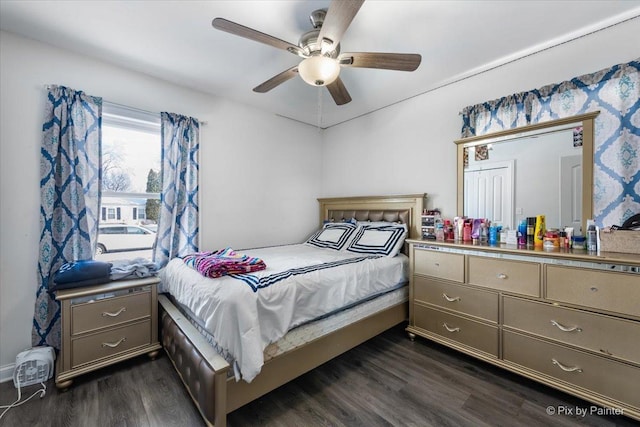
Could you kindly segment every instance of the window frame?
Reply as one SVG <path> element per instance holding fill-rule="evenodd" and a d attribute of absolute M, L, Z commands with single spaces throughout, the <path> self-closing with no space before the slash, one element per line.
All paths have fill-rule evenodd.
<path fill-rule="evenodd" d="M 122 225 L 127 235 L 127 226 L 134 226 L 139 227 L 148 221 L 146 211 L 146 205 L 136 205 L 137 202 L 120 206 L 116 205 L 105 206 L 104 202 L 110 199 L 121 199 L 127 201 L 131 201 L 135 199 L 161 200 L 161 192 L 127 192 L 102 190 L 100 198 L 100 216 L 98 226 L 115 224 Z M 148 133 L 158 136 L 158 151 L 161 157 L 162 147 L 161 118 L 159 113 L 153 113 L 109 102 L 103 101 L 101 124 L 103 129 L 107 127 L 117 128 L 127 131 Z M 160 169 L 157 173 L 161 173 L 162 158 L 160 161 Z M 103 166 L 101 163 L 101 176 Z"/>

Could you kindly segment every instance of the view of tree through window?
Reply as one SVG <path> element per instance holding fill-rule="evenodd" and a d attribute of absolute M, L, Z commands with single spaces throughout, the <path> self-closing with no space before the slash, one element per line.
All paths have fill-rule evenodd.
<path fill-rule="evenodd" d="M 102 133 L 102 193 L 98 240 L 95 259 L 107 261 L 117 259 L 150 258 L 156 235 L 159 210 L 159 195 L 161 191 L 161 179 L 160 175 L 161 155 L 160 116 L 106 103 L 103 108 Z"/>

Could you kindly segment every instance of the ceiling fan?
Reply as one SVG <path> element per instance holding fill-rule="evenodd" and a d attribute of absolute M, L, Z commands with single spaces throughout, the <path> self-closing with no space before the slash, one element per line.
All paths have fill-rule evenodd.
<path fill-rule="evenodd" d="M 285 50 L 304 59 L 297 65 L 278 74 L 254 88 L 254 92 L 265 93 L 299 74 L 304 81 L 313 86 L 326 86 L 337 106 L 351 102 L 351 97 L 339 76 L 341 66 L 406 71 L 414 71 L 421 63 L 421 54 L 362 52 L 340 53 L 340 40 L 365 0 L 332 0 L 327 10 L 323 9 L 313 11 L 309 17 L 314 28 L 301 36 L 297 46 L 293 44 L 253 29 L 222 18 L 215 18 L 212 22 L 213 28 Z"/>

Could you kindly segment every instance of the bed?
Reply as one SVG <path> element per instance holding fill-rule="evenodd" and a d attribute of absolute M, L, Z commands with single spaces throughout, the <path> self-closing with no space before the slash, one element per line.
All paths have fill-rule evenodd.
<path fill-rule="evenodd" d="M 236 409 L 407 319 L 408 315 L 408 286 L 396 286 L 388 291 L 370 290 L 368 298 L 354 297 L 358 303 L 347 304 L 349 309 L 330 311 L 319 319 L 297 318 L 293 320 L 295 328 L 282 331 L 285 335 L 273 342 L 271 335 L 261 339 L 271 342 L 260 356 L 258 373 L 247 363 L 237 363 L 222 352 L 214 348 L 213 333 L 209 333 L 220 319 L 202 307 L 207 305 L 201 302 L 190 306 L 179 292 L 183 271 L 177 275 L 164 275 L 162 289 L 175 292 L 159 295 L 160 331 L 163 347 L 206 423 L 217 427 L 226 425 L 226 415 Z M 327 223 L 338 224 L 353 218 L 358 221 L 402 223 L 407 228 L 407 237 L 418 237 L 421 232 L 421 215 L 426 194 L 412 195 L 336 198 L 319 199 L 321 230 Z M 383 258 L 382 262 L 388 264 L 391 260 L 365 253 L 336 258 L 342 269 L 344 264 L 355 264 L 347 268 L 360 268 L 351 276 L 363 277 L 364 265 L 372 262 L 371 258 Z M 318 280 L 334 283 L 333 278 L 317 274 Z M 243 292 L 252 287 L 251 281 L 246 280 Z M 177 260 L 173 266 L 177 271 L 184 268 Z M 247 342 L 237 343 L 233 341 L 231 345 L 248 346 Z M 246 254 L 270 254 L 257 250 Z M 289 248 L 275 249 L 286 254 Z M 314 254 L 313 248 L 303 249 Z M 398 261 L 407 255 L 399 255 Z M 395 272 L 398 267 L 389 267 Z M 362 263 L 358 258 L 366 258 Z"/>

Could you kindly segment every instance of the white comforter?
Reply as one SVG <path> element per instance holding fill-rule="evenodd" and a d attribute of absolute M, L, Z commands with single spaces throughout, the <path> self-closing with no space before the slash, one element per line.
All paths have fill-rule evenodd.
<path fill-rule="evenodd" d="M 250 256 L 262 258 L 268 266 L 266 270 L 237 277 L 207 278 L 177 258 L 170 261 L 160 273 L 162 291 L 171 293 L 178 302 L 187 306 L 203 323 L 205 327 L 215 338 L 218 345 L 231 355 L 237 364 L 242 379 L 250 383 L 260 371 L 263 364 L 263 352 L 267 345 L 278 340 L 291 329 L 301 324 L 392 288 L 408 280 L 408 258 L 401 254 L 395 257 L 368 257 L 353 253 L 300 244 L 240 251 Z M 318 267 L 325 263 L 335 263 L 331 268 Z"/>

